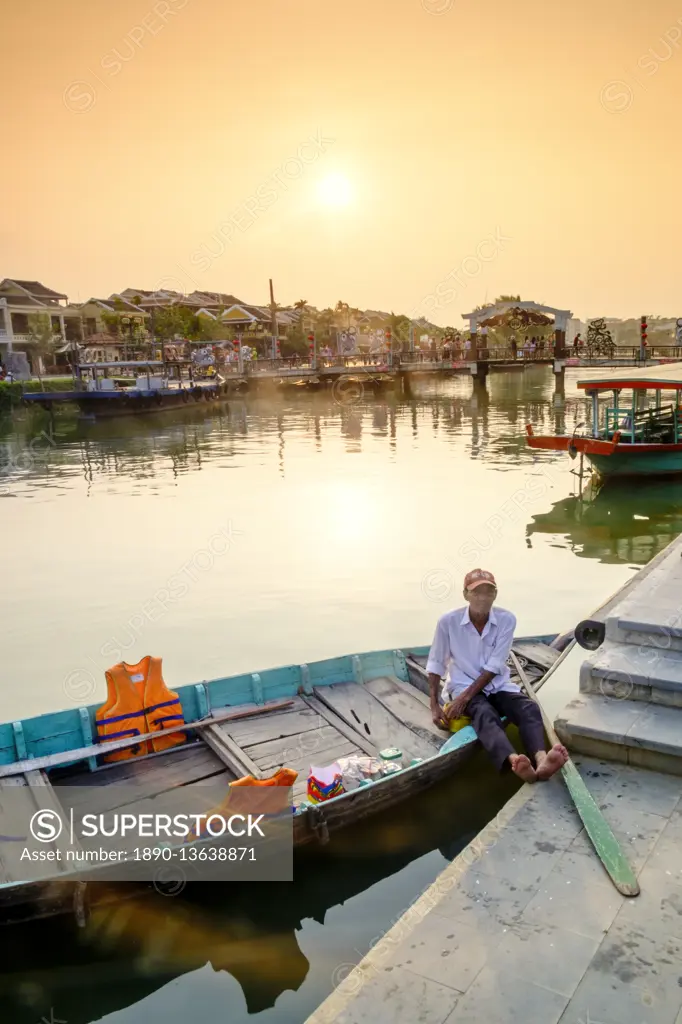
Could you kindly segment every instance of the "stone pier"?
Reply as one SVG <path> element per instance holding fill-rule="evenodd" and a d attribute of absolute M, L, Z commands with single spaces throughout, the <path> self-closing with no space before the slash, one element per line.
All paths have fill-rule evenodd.
<path fill-rule="evenodd" d="M 677 538 L 658 558 L 654 567 L 634 585 L 610 611 L 605 620 L 605 639 L 599 648 L 585 659 L 580 671 L 579 694 L 561 713 L 556 723 L 558 733 L 571 749 L 637 766 L 682 775 L 682 538 Z"/>

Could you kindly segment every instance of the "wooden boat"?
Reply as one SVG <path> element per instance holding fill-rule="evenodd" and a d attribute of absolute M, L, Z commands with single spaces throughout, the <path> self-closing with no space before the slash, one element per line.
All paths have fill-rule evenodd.
<path fill-rule="evenodd" d="M 621 369 L 610 372 L 608 376 L 581 380 L 577 382 L 579 388 L 592 398 L 592 435 L 536 435 L 531 424 L 527 425 L 527 443 L 532 448 L 567 452 L 574 458 L 579 454 L 586 457 L 600 478 L 627 478 L 643 476 L 670 476 L 682 473 L 682 368 L 670 364 L 646 369 Z M 600 410 L 599 397 L 608 392 L 613 393 L 613 405 Z M 628 404 L 620 404 L 621 391 L 632 393 Z M 673 401 L 663 404 L 662 393 L 673 391 Z"/>
<path fill-rule="evenodd" d="M 189 368 L 189 362 L 135 361 L 127 362 L 82 364 L 78 365 L 73 390 L 59 392 L 33 392 L 22 395 L 25 404 L 37 404 L 48 412 L 65 403 L 75 403 L 86 417 L 102 418 L 157 413 L 165 410 L 190 407 L 200 402 L 214 402 L 225 399 L 232 389 L 232 383 L 218 376 L 211 380 L 183 376 L 183 370 Z M 107 374 L 111 371 L 119 376 L 123 368 L 130 368 L 138 374 L 134 383 L 129 385 Z"/>
<path fill-rule="evenodd" d="M 126 812 L 175 789 L 210 781 L 222 787 L 242 777 L 269 778 L 281 765 L 299 772 L 292 791 L 294 846 L 326 842 L 332 832 L 409 798 L 454 771 L 472 754 L 478 741 L 472 728 L 463 729 L 449 740 L 447 754 L 440 751 L 448 736 L 431 721 L 425 665 L 429 647 L 371 652 L 229 677 L 178 688 L 186 725 L 187 742 L 169 750 L 107 764 L 101 763 L 101 754 L 131 743 L 129 738 L 102 745 L 94 744 L 96 704 L 0 725 L 0 920 L 11 921 L 82 909 L 84 885 L 92 882 L 93 900 L 98 898 L 98 868 L 82 868 L 78 881 L 59 872 L 45 881 L 26 882 L 18 844 L 3 841 L 12 830 L 3 826 L 3 789 L 23 786 L 21 795 L 31 807 L 39 787 L 41 797 L 67 821 L 77 799 L 79 814 L 115 810 L 124 786 Z M 310 765 L 328 765 L 351 755 L 378 757 L 388 748 L 399 748 L 401 769 L 314 806 L 305 800 Z M 540 681 L 560 656 L 571 635 L 534 637 L 515 641 L 514 648 L 532 679 Z"/>

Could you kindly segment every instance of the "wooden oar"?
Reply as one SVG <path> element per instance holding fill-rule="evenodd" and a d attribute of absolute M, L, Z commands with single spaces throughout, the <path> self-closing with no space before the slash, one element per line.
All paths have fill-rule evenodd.
<path fill-rule="evenodd" d="M 641 890 L 633 871 L 609 825 L 593 798 L 573 762 L 569 757 L 561 772 L 577 811 L 583 823 L 596 852 L 618 891 L 625 896 L 637 896 Z M 529 698 L 536 702 L 541 712 L 545 729 L 552 746 L 560 741 L 538 698 L 530 685 L 523 669 L 513 651 L 511 657 L 524 689 Z"/>
<path fill-rule="evenodd" d="M 171 734 L 191 730 L 199 730 L 211 725 L 284 709 L 293 705 L 293 699 L 270 701 L 263 705 L 247 708 L 233 708 L 225 712 L 218 711 L 206 718 L 154 732 L 107 742 L 97 743 L 89 746 L 24 760 L 0 766 L 0 778 L 6 777 L 30 771 L 56 767 L 95 756 L 101 756 L 139 744 L 148 740 L 158 739 Z"/>

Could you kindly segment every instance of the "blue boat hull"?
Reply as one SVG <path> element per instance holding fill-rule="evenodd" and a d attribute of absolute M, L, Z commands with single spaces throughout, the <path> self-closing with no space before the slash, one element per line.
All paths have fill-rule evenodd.
<path fill-rule="evenodd" d="M 28 393 L 23 396 L 24 403 L 36 405 L 51 412 L 54 407 L 68 403 L 77 405 L 84 416 L 100 419 L 131 415 L 153 414 L 172 409 L 191 408 L 201 403 L 223 401 L 231 391 L 229 383 L 200 383 L 192 387 L 178 388 L 167 388 L 154 390 L 128 389 L 109 392 L 99 391 L 90 392 L 77 390 L 65 392 L 44 392 Z"/>
<path fill-rule="evenodd" d="M 648 476 L 672 476 L 682 474 L 682 445 L 641 445 L 618 445 L 613 454 L 609 455 L 587 454 L 589 460 L 602 478 L 616 478 Z"/>

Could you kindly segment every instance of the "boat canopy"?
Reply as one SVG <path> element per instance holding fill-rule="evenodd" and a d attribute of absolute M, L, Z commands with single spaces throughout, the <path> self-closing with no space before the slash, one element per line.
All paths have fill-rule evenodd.
<path fill-rule="evenodd" d="M 682 390 L 682 363 L 676 363 L 650 367 L 646 369 L 621 368 L 609 372 L 608 376 L 601 376 L 588 379 L 578 380 L 577 385 L 582 390 L 593 391 L 621 389 L 644 390 L 648 389 L 657 390 Z"/>

